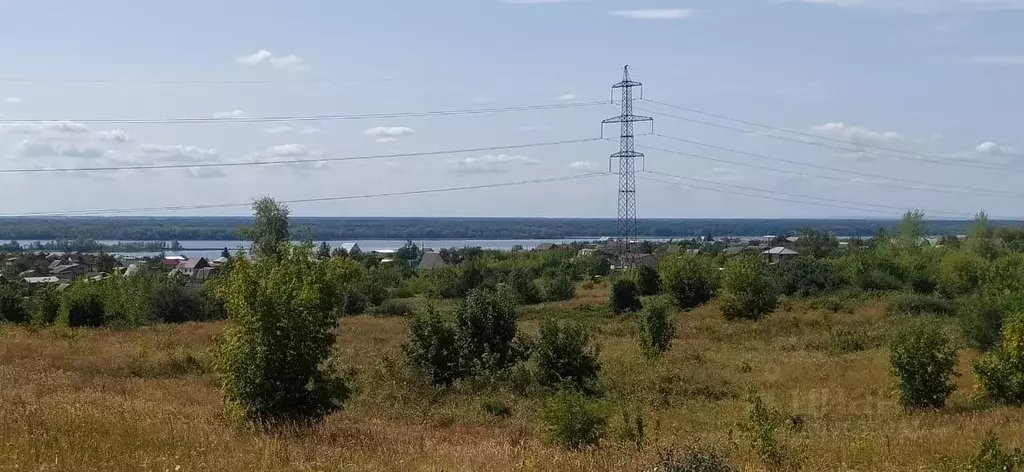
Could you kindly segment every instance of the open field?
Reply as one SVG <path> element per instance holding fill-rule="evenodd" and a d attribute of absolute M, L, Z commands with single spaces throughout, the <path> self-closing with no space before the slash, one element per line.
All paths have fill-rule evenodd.
<path fill-rule="evenodd" d="M 544 444 L 538 416 L 542 395 L 514 395 L 505 389 L 459 385 L 446 392 L 436 392 L 411 376 L 403 366 L 401 346 L 407 335 L 403 318 L 351 317 L 339 322 L 339 361 L 352 370 L 357 391 L 344 409 L 310 430 L 270 435 L 240 430 L 227 422 L 216 378 L 210 369 L 211 348 L 224 326 L 222 322 L 153 326 L 129 331 L 45 329 L 0 325 L 0 470 L 228 470 L 425 470 L 524 471 L 649 470 L 662 448 L 700 443 L 721 449 L 740 470 L 764 470 L 739 427 L 747 418 L 746 392 L 754 388 L 771 406 L 803 419 L 803 430 L 784 434 L 787 445 L 802 458 L 803 470 L 935 470 L 942 455 L 959 458 L 973 454 L 986 431 L 992 430 L 1006 444 L 1018 446 L 1024 409 L 983 405 L 971 400 L 973 351 L 960 349 L 958 388 L 944 410 L 906 413 L 897 405 L 884 340 L 897 321 L 884 316 L 884 300 L 868 299 L 846 314 L 814 310 L 799 301 L 760 322 L 724 322 L 714 304 L 675 317 L 679 337 L 661 361 L 645 362 L 634 341 L 632 320 L 613 317 L 607 310 L 607 285 L 580 291 L 574 300 L 522 308 L 521 329 L 533 333 L 544 315 L 578 319 L 590 325 L 600 346 L 605 397 L 613 406 L 612 432 L 599 449 L 570 453 Z M 646 415 L 648 444 L 641 450 L 614 435 L 624 407 Z M 864 331 L 870 349 L 842 355 L 828 353 L 829 331 L 845 327 Z M 513 414 L 505 418 L 490 415 L 481 407 L 485 401 L 500 401 L 510 406 Z"/>

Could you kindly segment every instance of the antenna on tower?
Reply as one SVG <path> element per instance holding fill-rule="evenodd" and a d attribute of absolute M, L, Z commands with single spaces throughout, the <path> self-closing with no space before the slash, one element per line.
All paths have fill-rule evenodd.
<path fill-rule="evenodd" d="M 617 251 L 620 257 L 620 264 L 630 266 L 621 255 L 632 252 L 637 236 L 636 210 L 635 161 L 644 158 L 643 154 L 635 151 L 634 140 L 634 122 L 651 122 L 653 131 L 653 117 L 633 115 L 633 88 L 639 88 L 642 99 L 642 83 L 631 80 L 629 66 L 623 68 L 623 80 L 612 86 L 613 102 L 615 89 L 620 89 L 621 115 L 603 120 L 602 125 L 602 137 L 605 124 L 620 123 L 620 151 L 610 155 L 608 172 L 612 172 L 613 161 L 618 160 L 618 171 L 619 179 L 617 233 L 618 240 Z"/>

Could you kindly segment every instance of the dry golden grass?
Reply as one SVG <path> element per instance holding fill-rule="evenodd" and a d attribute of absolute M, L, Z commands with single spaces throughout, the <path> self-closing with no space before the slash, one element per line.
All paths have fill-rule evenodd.
<path fill-rule="evenodd" d="M 0 470 L 180 470 L 255 471 L 260 470 L 531 471 L 648 470 L 659 449 L 698 442 L 723 449 L 740 470 L 764 470 L 737 426 L 747 418 L 746 391 L 754 389 L 779 410 L 805 418 L 804 432 L 788 435 L 788 441 L 804 459 L 804 470 L 933 470 L 942 455 L 961 458 L 972 453 L 988 429 L 1015 447 L 1024 414 L 1021 409 L 978 405 L 971 400 L 973 378 L 970 366 L 977 354 L 961 349 L 959 387 L 946 410 L 906 413 L 896 405 L 885 347 L 843 355 L 829 355 L 823 347 L 831 328 L 856 326 L 881 339 L 893 325 L 880 301 L 869 301 L 848 315 L 806 309 L 802 304 L 757 323 L 725 323 L 712 305 L 677 316 L 678 338 L 664 358 L 654 363 L 642 359 L 633 339 L 633 322 L 611 317 L 605 308 L 607 286 L 581 291 L 575 300 L 524 308 L 522 318 L 523 331 L 534 332 L 542 316 L 557 316 L 585 321 L 598 333 L 606 398 L 616 407 L 643 411 L 647 419 L 649 445 L 640 451 L 610 435 L 600 448 L 576 453 L 554 449 L 542 441 L 537 413 L 542 397 L 513 395 L 504 389 L 457 386 L 448 392 L 431 391 L 402 368 L 401 344 L 406 336 L 404 319 L 364 317 L 348 318 L 339 323 L 339 359 L 353 371 L 356 391 L 346 408 L 315 428 L 271 435 L 248 432 L 226 422 L 215 376 L 210 371 L 210 350 L 224 324 L 212 323 L 152 327 L 133 331 L 33 329 L 11 326 L 0 326 Z M 488 398 L 507 402 L 514 414 L 503 419 L 487 415 L 481 405 Z"/>

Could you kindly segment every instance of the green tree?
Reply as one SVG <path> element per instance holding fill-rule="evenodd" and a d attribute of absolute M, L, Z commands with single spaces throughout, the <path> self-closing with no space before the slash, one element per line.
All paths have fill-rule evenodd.
<path fill-rule="evenodd" d="M 91 284 L 80 281 L 74 283 L 66 289 L 62 298 L 57 320 L 59 324 L 70 327 L 98 327 L 104 323 L 104 307 L 102 294 L 100 293 L 98 284 Z"/>
<path fill-rule="evenodd" d="M 419 314 L 409 319 L 410 338 L 402 347 L 409 362 L 413 367 L 429 376 L 433 385 L 449 385 L 463 376 L 465 372 L 462 367 L 457 334 L 454 326 L 448 322 L 444 318 L 433 306 L 429 306 L 424 313 Z"/>
<path fill-rule="evenodd" d="M 723 279 L 720 300 L 721 311 L 727 320 L 744 319 L 760 319 L 775 310 L 778 300 L 778 294 L 775 285 L 770 277 L 769 266 L 763 259 L 755 257 L 742 257 L 729 260 L 723 271 Z"/>
<path fill-rule="evenodd" d="M 922 210 L 917 209 L 909 211 L 904 214 L 899 225 L 899 234 L 900 242 L 906 246 L 919 246 L 921 237 L 925 236 L 924 219 L 925 215 Z"/>
<path fill-rule="evenodd" d="M 709 259 L 696 255 L 684 255 L 663 261 L 660 266 L 661 274 L 665 289 L 671 294 L 675 305 L 682 309 L 689 309 L 706 303 L 711 300 L 717 290 L 718 272 L 712 265 Z"/>
<path fill-rule="evenodd" d="M 548 317 L 541 322 L 539 335 L 533 353 L 537 363 L 538 380 L 543 385 L 550 388 L 566 386 L 586 391 L 592 390 L 593 386 L 601 367 L 597 357 L 597 350 L 589 347 L 590 337 L 583 326 L 577 323 L 560 324 L 556 319 Z"/>
<path fill-rule="evenodd" d="M 642 303 L 639 297 L 639 291 L 635 282 L 631 280 L 620 279 L 613 282 L 611 292 L 610 302 L 614 313 L 620 314 L 640 311 L 643 307 Z"/>
<path fill-rule="evenodd" d="M 252 207 L 254 214 L 254 221 L 251 226 L 240 231 L 241 235 L 252 241 L 254 254 L 259 257 L 280 257 L 278 251 L 282 243 L 289 241 L 289 209 L 285 206 L 268 197 L 263 197 L 253 202 Z"/>
<path fill-rule="evenodd" d="M 647 266 L 639 266 L 637 273 L 637 285 L 641 295 L 644 296 L 652 296 L 660 293 L 660 278 L 658 273 L 654 268 Z"/>
<path fill-rule="evenodd" d="M 465 368 L 469 370 L 497 371 L 513 364 L 523 358 L 525 354 L 515 342 L 517 335 L 517 321 L 515 309 L 514 295 L 508 291 L 474 290 L 460 303 L 456 311 L 455 325 L 460 354 Z"/>
<path fill-rule="evenodd" d="M 675 336 L 675 327 L 668 309 L 663 304 L 652 304 L 645 308 L 641 313 L 638 332 L 638 342 L 645 356 L 650 359 L 657 358 L 669 349 L 672 340 Z"/>
<path fill-rule="evenodd" d="M 890 356 L 891 372 L 899 378 L 899 402 L 905 408 L 941 408 L 956 386 L 951 382 L 956 362 L 956 351 L 951 342 L 936 324 L 927 322 L 914 323 L 897 333 L 890 345 Z"/>
<path fill-rule="evenodd" d="M 1017 313 L 1006 318 L 1002 328 L 1002 343 L 997 349 L 987 354 L 976 363 L 974 367 L 975 373 L 982 390 L 989 399 L 1000 403 L 1018 405 L 1024 405 L 1024 314 Z"/>
<path fill-rule="evenodd" d="M 994 230 L 991 225 L 988 216 L 983 210 L 976 214 L 974 222 L 968 229 L 965 244 L 968 250 L 981 257 L 988 259 L 995 257 L 997 252 L 994 242 Z"/>
<path fill-rule="evenodd" d="M 833 257 L 838 253 L 839 245 L 838 239 L 829 233 L 811 228 L 804 228 L 799 231 L 798 235 L 798 239 L 795 244 L 795 249 L 799 252 L 801 256 L 813 258 L 824 258 Z"/>
<path fill-rule="evenodd" d="M 331 258 L 331 247 L 329 243 L 324 241 L 318 246 L 317 253 L 317 259 L 322 261 L 327 260 Z"/>
<path fill-rule="evenodd" d="M 28 312 L 23 301 L 23 293 L 17 284 L 0 282 L 0 321 L 4 321 L 18 323 L 23 323 L 28 321 Z"/>
<path fill-rule="evenodd" d="M 231 254 L 227 247 L 224 247 L 220 255 L 222 258 L 231 259 Z"/>
<path fill-rule="evenodd" d="M 350 392 L 345 380 L 336 370 L 330 358 L 335 345 L 333 305 L 338 298 L 336 285 L 329 282 L 325 265 L 312 262 L 312 245 L 293 246 L 282 242 L 273 253 L 276 257 L 237 261 L 220 294 L 225 301 L 229 322 L 218 350 L 216 366 L 230 411 L 234 417 L 256 425 L 315 422 L 342 407 Z M 267 251 L 273 246 L 268 244 L 260 250 Z M 266 244 L 270 238 L 260 238 Z"/>

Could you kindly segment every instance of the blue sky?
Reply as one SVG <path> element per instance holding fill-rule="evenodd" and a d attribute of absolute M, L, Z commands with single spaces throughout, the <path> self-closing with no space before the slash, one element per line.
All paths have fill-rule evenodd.
<path fill-rule="evenodd" d="M 0 169 L 203 163 L 415 152 L 591 138 L 600 134 L 600 120 L 618 112 L 613 105 L 481 115 L 287 123 L 95 124 L 86 120 L 383 113 L 577 103 L 604 99 L 628 62 L 650 99 L 856 144 L 844 151 L 707 126 L 656 115 L 658 134 L 850 172 L 812 169 L 646 135 L 637 143 L 720 160 L 716 162 L 647 150 L 646 169 L 698 179 L 704 190 L 638 181 L 639 217 L 812 217 L 897 215 L 900 208 L 922 208 L 936 216 L 970 215 L 982 207 L 994 216 L 1023 217 L 1019 196 L 982 195 L 961 188 L 1024 194 L 1019 185 L 1024 157 L 1024 29 L 1024 0 L 768 0 L 764 1 L 488 0 L 338 2 L 224 1 L 133 2 L 9 1 L 0 6 L 0 144 Z M 103 172 L 0 174 L 0 214 L 233 203 L 268 194 L 284 200 L 468 186 L 604 171 L 618 143 L 599 141 L 542 148 L 308 165 Z M 616 180 L 614 175 L 582 180 L 452 193 L 293 205 L 294 214 L 334 216 L 538 216 L 614 217 Z M 779 197 L 756 189 L 855 203 L 815 206 L 735 195 L 705 188 Z M 745 125 L 638 101 L 637 107 L 747 129 Z M 185 214 L 245 214 L 245 208 L 190 210 Z M 865 177 L 866 173 L 931 184 L 905 184 Z M 901 160 L 875 146 L 910 151 Z M 722 161 L 770 166 L 773 173 Z M 799 140 L 837 144 L 800 135 L 781 134 Z M 937 192 L 939 186 L 958 186 L 957 192 Z M 788 173 L 826 174 L 830 179 Z"/>

